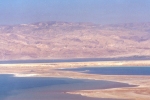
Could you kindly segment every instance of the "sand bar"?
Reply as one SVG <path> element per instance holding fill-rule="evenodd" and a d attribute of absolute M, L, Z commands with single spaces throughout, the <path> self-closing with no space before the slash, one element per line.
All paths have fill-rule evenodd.
<path fill-rule="evenodd" d="M 150 76 L 134 75 L 100 75 L 83 73 L 68 71 L 63 71 L 57 70 L 55 69 L 73 68 L 97 66 L 102 67 L 113 66 L 117 66 L 119 67 L 124 66 L 128 67 L 133 66 L 145 66 L 150 67 L 150 61 L 148 60 L 144 61 L 103 61 L 97 62 L 99 61 L 93 62 L 73 62 L 53 63 L 44 63 L 24 64 L 0 64 L 0 69 L 1 67 L 0 73 L 3 74 L 15 74 L 16 77 L 63 77 L 67 78 L 84 79 L 104 80 L 119 82 L 123 83 L 127 83 L 133 85 L 137 85 L 137 87 L 133 87 L 108 89 L 90 90 L 73 91 L 71 92 L 68 91 L 67 93 L 73 94 L 77 94 L 89 97 L 104 98 L 108 98 L 124 99 L 143 100 L 148 100 L 149 97 L 150 99 Z"/>

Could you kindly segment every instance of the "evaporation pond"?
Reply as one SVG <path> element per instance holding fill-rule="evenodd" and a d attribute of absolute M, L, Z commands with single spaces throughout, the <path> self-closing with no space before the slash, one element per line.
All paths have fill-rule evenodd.
<path fill-rule="evenodd" d="M 124 83 L 123 83 L 107 81 L 89 80 L 76 79 L 66 78 L 57 78 L 39 77 L 13 77 L 13 75 L 2 75 L 1 73 L 0 78 L 0 100 L 115 100 L 113 99 L 104 99 L 92 98 L 84 97 L 80 95 L 65 94 L 69 91 L 82 90 L 99 89 L 103 89 L 121 87 L 128 87 L 132 86 Z"/>
<path fill-rule="evenodd" d="M 84 73 L 95 74 L 111 75 L 150 75 L 150 67 L 85 67 L 83 68 L 77 68 L 63 69 L 61 70 L 71 71 L 75 71 Z"/>

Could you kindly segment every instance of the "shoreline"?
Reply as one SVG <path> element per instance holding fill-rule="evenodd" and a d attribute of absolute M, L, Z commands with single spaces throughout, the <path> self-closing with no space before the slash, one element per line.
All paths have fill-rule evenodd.
<path fill-rule="evenodd" d="M 87 65 L 92 63 L 92 65 L 95 64 L 101 66 L 109 66 L 107 65 L 114 66 L 124 66 L 122 65 L 128 66 L 133 65 L 140 66 L 144 65 L 146 66 L 150 66 L 150 61 L 149 59 L 143 60 L 99 60 L 81 59 L 81 62 L 80 59 L 70 59 L 72 60 L 67 59 L 63 60 L 64 59 L 51 59 L 53 60 L 48 61 L 50 60 L 30 60 L 32 61 L 28 60 L 12 60 L 4 61 L 0 61 L 0 65 L 23 65 L 21 64 L 26 65 L 40 65 L 38 64 L 43 65 L 47 65 L 52 64 L 50 65 L 67 64 L 71 64 L 69 63 L 74 64 L 72 63 L 76 64 L 80 63 L 81 64 L 87 64 Z"/>
<path fill-rule="evenodd" d="M 111 61 L 91 62 L 75 62 L 51 63 L 42 63 L 22 64 L 0 64 L 0 69 L 1 67 L 0 73 L 3 74 L 16 74 L 13 76 L 18 77 L 60 77 L 65 78 L 82 79 L 101 80 L 111 81 L 123 83 L 126 83 L 130 85 L 138 85 L 135 87 L 131 87 L 112 89 L 89 90 L 85 90 L 66 92 L 67 93 L 71 94 L 75 94 L 82 95 L 88 97 L 104 98 L 108 98 L 108 96 L 115 99 L 127 99 L 127 96 L 129 100 L 131 98 L 137 100 L 148 100 L 150 92 L 150 76 L 136 75 L 98 75 L 94 74 L 82 73 L 70 71 L 61 71 L 56 69 L 71 68 L 78 68 L 95 66 L 102 67 L 125 67 L 130 67 L 132 66 L 137 67 L 139 66 L 150 67 L 150 60 L 146 61 Z M 135 95 L 130 95 L 133 94 Z M 119 93 L 119 97 L 118 95 Z"/>
<path fill-rule="evenodd" d="M 92 66 L 105 67 L 112 67 L 110 66 L 115 67 L 113 66 L 118 67 L 126 66 L 125 67 L 137 66 L 135 67 L 139 66 L 150 67 L 150 60 L 137 60 L 139 61 L 135 60 L 137 61 L 97 61 L 81 62 L 66 62 L 50 63 L 21 63 L 5 64 L 1 64 L 0 62 L 0 67 L 3 66 L 21 66 L 19 67 L 24 66 L 32 66 L 30 65 L 35 66 L 40 66 L 38 65 L 42 66 L 46 66 L 50 65 L 52 67 L 57 67 L 55 68 L 62 66 L 64 66 L 61 68 L 72 67 L 78 67 L 76 68 L 81 67 L 86 67 L 84 66 L 88 67 Z"/>

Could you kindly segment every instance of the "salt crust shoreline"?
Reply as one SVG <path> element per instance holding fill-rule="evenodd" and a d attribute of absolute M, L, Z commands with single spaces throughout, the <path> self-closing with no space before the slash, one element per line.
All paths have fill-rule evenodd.
<path fill-rule="evenodd" d="M 74 72 L 66 71 L 65 72 L 56 70 L 56 69 L 73 68 L 89 67 L 93 66 L 102 67 L 109 67 L 113 66 L 118 67 L 128 67 L 135 66 L 135 67 L 139 66 L 150 67 L 150 60 L 145 60 L 147 61 L 111 61 L 91 62 L 72 62 L 66 63 L 68 62 L 60 63 L 45 63 L 23 64 L 0 64 L 0 69 L 1 67 L 0 73 L 3 74 L 11 74 L 15 76 L 13 77 L 61 77 L 77 79 L 81 79 L 102 80 L 118 82 L 122 83 L 126 83 L 130 85 L 137 85 L 136 87 L 132 88 L 133 87 L 121 88 L 116 88 L 96 90 L 85 90 L 68 92 L 65 93 L 84 95 L 82 96 L 101 98 L 108 98 L 108 96 L 112 98 L 120 99 L 125 99 L 144 100 L 148 100 L 149 97 L 150 99 L 150 87 L 149 89 L 150 83 L 150 76 L 144 76 L 138 75 L 134 76 L 130 75 L 120 75 L 122 76 L 114 75 L 93 75 L 91 74 Z"/>

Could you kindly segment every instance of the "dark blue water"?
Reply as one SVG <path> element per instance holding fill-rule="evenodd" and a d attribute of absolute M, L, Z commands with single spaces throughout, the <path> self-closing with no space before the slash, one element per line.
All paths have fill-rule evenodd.
<path fill-rule="evenodd" d="M 80 82 L 80 80 L 66 79 L 60 78 L 62 79 L 58 78 L 47 78 L 43 77 L 39 78 L 31 77 L 14 77 L 11 75 L 0 75 L 0 98 L 2 98 L 8 95 L 10 95 L 10 91 L 23 89 L 27 89 L 39 87 L 49 86 L 63 84 L 71 84 L 73 83 Z"/>
<path fill-rule="evenodd" d="M 150 67 L 87 67 L 83 68 L 76 68 L 68 69 L 64 69 L 62 70 L 72 71 L 76 71 L 84 73 L 97 74 L 112 75 L 150 75 Z"/>
<path fill-rule="evenodd" d="M 40 77 L 42 78 L 34 77 L 14 77 L 11 75 L 0 75 L 0 100 L 74 100 L 78 99 L 79 100 L 114 100 L 112 99 L 102 99 L 90 98 L 74 95 L 66 94 L 63 92 L 79 90 L 100 89 L 112 88 L 123 87 L 128 87 L 132 86 L 124 83 L 113 82 L 109 81 L 105 81 L 87 80 L 72 79 L 66 78 L 50 78 Z M 16 92 L 17 91 L 19 92 Z"/>
<path fill-rule="evenodd" d="M 133 56 L 129 57 L 120 57 L 116 58 L 118 57 L 114 58 L 79 58 L 65 59 L 44 59 L 30 60 L 14 60 L 0 61 L 0 64 L 12 64 L 27 63 L 53 63 L 68 62 L 83 62 L 98 61 L 119 61 L 134 60 L 150 60 L 150 56 Z"/>

